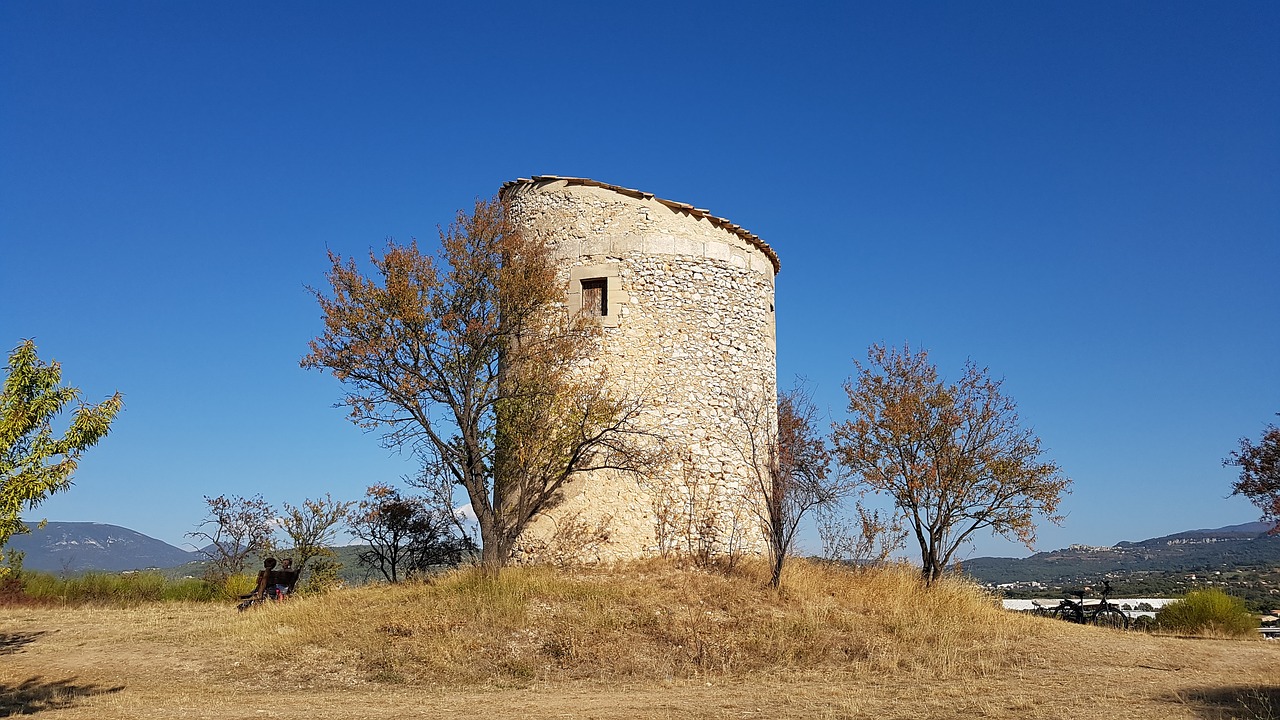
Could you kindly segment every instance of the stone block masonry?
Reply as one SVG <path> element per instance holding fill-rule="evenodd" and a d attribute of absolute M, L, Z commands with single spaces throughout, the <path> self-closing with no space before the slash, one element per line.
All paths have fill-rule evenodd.
<path fill-rule="evenodd" d="M 773 250 L 753 234 L 706 211 L 636 191 L 585 179 L 542 176 L 506 183 L 501 191 L 517 227 L 545 241 L 560 264 L 567 312 L 597 316 L 603 328 L 593 363 L 604 363 L 618 394 L 643 398 L 645 427 L 666 439 L 673 462 L 651 477 L 607 471 L 580 474 L 565 488 L 563 501 L 537 519 L 521 538 L 521 551 L 540 560 L 608 561 L 674 552 L 717 554 L 766 552 L 758 511 L 761 496 L 746 446 L 745 428 L 733 409 L 744 400 L 771 405 L 776 402 L 774 279 L 780 265 Z"/>

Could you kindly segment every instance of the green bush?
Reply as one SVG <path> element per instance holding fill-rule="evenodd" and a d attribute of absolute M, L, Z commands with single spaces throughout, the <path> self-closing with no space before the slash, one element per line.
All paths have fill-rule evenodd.
<path fill-rule="evenodd" d="M 209 601 L 223 598 L 218 589 L 201 580 L 189 579 L 169 580 L 159 573 L 147 572 L 123 574 L 92 572 L 68 578 L 61 578 L 49 573 L 24 571 L 20 577 L 22 595 L 34 600 L 67 604 L 130 605 L 162 601 Z"/>
<path fill-rule="evenodd" d="M 1185 634 L 1221 636 L 1246 636 L 1254 634 L 1259 625 L 1256 619 L 1246 608 L 1242 600 L 1217 589 L 1191 591 L 1185 598 L 1166 605 L 1158 611 L 1155 621 L 1156 630 Z"/>

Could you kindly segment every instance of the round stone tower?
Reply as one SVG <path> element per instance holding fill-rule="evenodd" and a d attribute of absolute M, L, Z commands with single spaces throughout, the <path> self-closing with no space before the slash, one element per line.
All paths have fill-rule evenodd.
<path fill-rule="evenodd" d="M 560 263 L 567 312 L 597 317 L 602 329 L 594 362 L 605 364 L 620 396 L 642 398 L 645 426 L 664 438 L 671 461 L 652 478 L 604 470 L 582 475 L 566 487 L 563 501 L 535 521 L 520 541 L 525 552 L 547 559 L 610 560 L 676 552 L 713 554 L 765 552 L 758 511 L 761 494 L 739 409 L 745 404 L 771 408 L 776 401 L 774 278 L 780 267 L 776 253 L 757 236 L 707 211 L 640 192 L 587 179 L 537 176 L 506 183 L 500 192 L 518 229 L 544 240 Z"/>

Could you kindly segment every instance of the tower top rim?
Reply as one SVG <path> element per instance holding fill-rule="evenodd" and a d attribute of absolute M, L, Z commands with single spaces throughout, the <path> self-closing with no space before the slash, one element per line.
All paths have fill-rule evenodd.
<path fill-rule="evenodd" d="M 762 252 L 771 261 L 775 276 L 780 270 L 780 261 L 776 252 L 758 236 L 742 227 L 724 218 L 711 214 L 708 210 L 695 207 L 691 205 L 657 197 L 653 194 L 585 178 L 556 176 L 552 175 L 535 175 L 528 178 L 521 178 L 504 183 L 499 190 L 499 197 L 504 199 L 518 187 L 530 187 L 559 182 L 572 186 L 585 186 L 605 189 L 634 199 L 652 200 L 677 212 L 689 215 L 697 219 L 705 219 L 713 225 L 736 235 Z"/>

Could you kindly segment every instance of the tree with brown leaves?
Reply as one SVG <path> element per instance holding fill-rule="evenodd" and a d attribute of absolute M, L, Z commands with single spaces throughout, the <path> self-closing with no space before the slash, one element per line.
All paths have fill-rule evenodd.
<path fill-rule="evenodd" d="M 558 502 L 561 488 L 574 474 L 600 468 L 636 469 L 633 423 L 640 403 L 615 399 L 606 391 L 610 384 L 587 362 L 598 327 L 585 318 L 569 318 L 563 306 L 564 293 L 548 248 L 513 229 L 499 200 L 480 200 L 471 213 L 460 211 L 454 223 L 442 233 L 439 259 L 421 253 L 416 244 L 389 244 L 381 257 L 371 254 L 374 275 L 365 276 L 354 262 L 330 253 L 332 296 L 313 290 L 324 314 L 325 332 L 313 341 L 302 367 L 329 370 L 349 388 L 345 401 L 353 421 L 367 428 L 384 427 L 387 445 L 414 448 L 424 459 L 423 486 L 433 487 L 440 502 L 449 503 L 455 484 L 464 487 L 479 524 L 484 565 L 494 570 L 506 563 L 516 542 L 533 517 Z"/>
<path fill-rule="evenodd" d="M 1031 429 L 1023 428 L 1013 400 L 1001 393 L 1001 381 L 991 379 L 988 370 L 966 362 L 961 380 L 945 385 L 925 351 L 897 350 L 875 345 L 869 349 L 867 365 L 855 361 L 857 376 L 846 384 L 851 419 L 835 427 L 833 438 L 838 462 L 878 491 L 891 495 L 920 546 L 923 576 L 931 582 L 941 577 L 957 548 L 981 529 L 1034 546 L 1036 515 L 1058 523 L 1057 507 L 1070 482 L 1055 462 L 1041 460 L 1041 442 Z"/>
<path fill-rule="evenodd" d="M 1231 453 L 1222 463 L 1226 466 L 1240 467 L 1239 479 L 1233 484 L 1233 494 L 1244 495 L 1263 511 L 1263 520 L 1275 524 L 1270 533 L 1280 532 L 1280 428 L 1272 424 L 1266 427 L 1260 440 L 1255 444 L 1246 437 L 1239 439 L 1240 449 Z"/>

